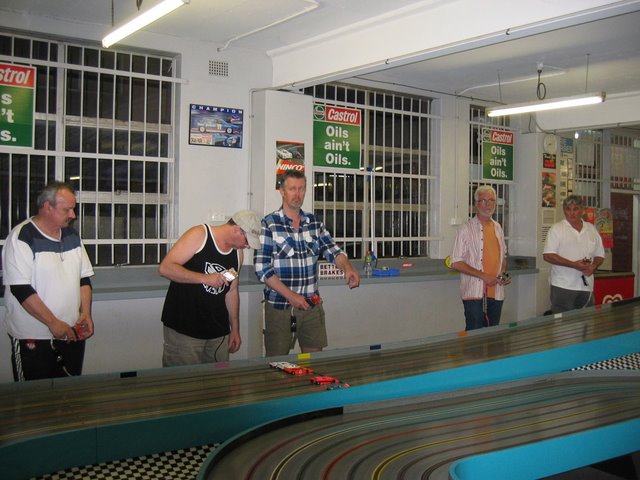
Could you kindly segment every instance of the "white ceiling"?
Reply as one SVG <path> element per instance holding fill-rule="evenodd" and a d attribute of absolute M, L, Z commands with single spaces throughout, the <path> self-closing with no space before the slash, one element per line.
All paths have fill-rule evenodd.
<path fill-rule="evenodd" d="M 536 99 L 537 69 L 542 64 L 542 79 L 546 87 L 548 98 L 582 93 L 586 91 L 604 91 L 609 95 L 640 91 L 640 3 L 627 1 L 622 3 L 637 5 L 637 11 L 543 33 L 358 76 L 391 88 L 394 83 L 423 90 L 462 95 L 485 100 L 510 103 Z M 260 51 L 265 54 L 334 32 L 343 32 L 354 26 L 360 27 L 380 16 L 392 18 L 396 15 L 410 15 L 412 10 L 439 3 L 444 0 L 192 0 L 189 4 L 146 28 L 152 32 L 207 41 L 221 45 Z M 78 23 L 94 25 L 97 31 L 108 32 L 113 22 L 117 24 L 136 12 L 136 0 L 0 0 L 0 13 L 4 10 L 20 15 L 50 17 Z M 147 8 L 156 0 L 143 0 L 142 9 Z M 551 2 L 543 2 L 548 9 Z"/>
<path fill-rule="evenodd" d="M 542 79 L 549 97 L 575 95 L 589 91 L 605 91 L 608 95 L 640 90 L 640 12 L 634 12 L 623 16 L 613 17 L 438 58 L 366 76 L 377 80 L 405 84 L 424 89 L 430 89 L 451 94 L 460 94 L 488 100 L 501 100 L 506 103 L 536 100 L 537 71 L 538 65 L 542 64 Z"/>

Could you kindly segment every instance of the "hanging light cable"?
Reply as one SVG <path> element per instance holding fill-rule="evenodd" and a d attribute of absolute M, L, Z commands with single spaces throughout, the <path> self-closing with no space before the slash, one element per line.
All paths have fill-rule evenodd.
<path fill-rule="evenodd" d="M 546 86 L 541 80 L 541 75 L 543 67 L 543 63 L 539 63 L 537 72 L 538 74 L 538 81 L 536 91 L 537 96 L 538 100 L 544 100 L 546 97 Z"/>
<path fill-rule="evenodd" d="M 493 117 L 528 113 L 588 105 L 604 102 L 606 96 L 605 92 L 601 92 L 561 98 L 545 100 L 546 96 L 546 86 L 541 80 L 543 66 L 540 62 L 537 69 L 538 75 L 538 81 L 536 89 L 536 95 L 539 101 L 515 104 L 491 108 L 487 109 L 487 117 Z M 588 77 L 588 56 L 587 58 L 587 79 Z"/>

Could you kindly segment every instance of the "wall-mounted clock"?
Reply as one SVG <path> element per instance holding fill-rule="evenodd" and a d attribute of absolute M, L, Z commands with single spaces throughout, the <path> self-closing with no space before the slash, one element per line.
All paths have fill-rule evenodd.
<path fill-rule="evenodd" d="M 558 144 L 557 138 L 555 135 L 549 134 L 544 137 L 543 142 L 543 147 L 545 152 L 550 154 L 554 154 L 557 152 L 557 148 Z"/>

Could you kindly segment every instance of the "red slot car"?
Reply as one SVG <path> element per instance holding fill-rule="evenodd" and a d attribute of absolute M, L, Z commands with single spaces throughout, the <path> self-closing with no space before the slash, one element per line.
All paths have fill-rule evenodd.
<path fill-rule="evenodd" d="M 327 385 L 336 383 L 340 383 L 340 381 L 339 380 L 329 376 L 316 376 L 310 378 L 310 381 L 315 384 L 322 385 Z"/>
<path fill-rule="evenodd" d="M 310 369 L 305 367 L 297 366 L 295 367 L 288 367 L 281 369 L 285 372 L 293 375 L 300 376 L 310 374 L 314 372 Z"/>

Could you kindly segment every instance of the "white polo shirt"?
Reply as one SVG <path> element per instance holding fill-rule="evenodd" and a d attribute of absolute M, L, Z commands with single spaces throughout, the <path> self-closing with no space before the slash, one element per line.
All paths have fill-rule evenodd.
<path fill-rule="evenodd" d="M 580 233 L 565 219 L 552 226 L 548 233 L 543 253 L 553 253 L 572 261 L 576 261 L 586 258 L 604 257 L 604 249 L 600 235 L 592 224 L 584 221 Z M 582 278 L 582 273 L 574 268 L 556 265 L 552 265 L 550 277 L 551 285 L 570 290 L 579 291 L 593 291 L 593 276 L 586 278 L 588 285 L 584 285 Z"/>

